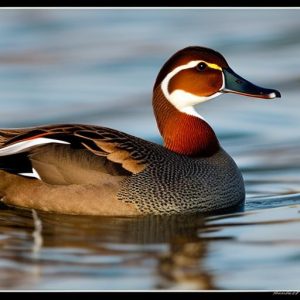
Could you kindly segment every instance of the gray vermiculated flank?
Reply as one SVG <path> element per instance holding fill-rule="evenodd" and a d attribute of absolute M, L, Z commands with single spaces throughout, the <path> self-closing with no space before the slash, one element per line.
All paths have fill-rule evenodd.
<path fill-rule="evenodd" d="M 234 206 L 244 202 L 245 196 L 244 183 L 240 171 L 231 157 L 222 149 L 210 157 L 202 158 L 193 158 L 179 155 L 159 146 L 148 150 L 148 155 L 156 158 L 142 172 L 131 176 L 124 180 L 121 189 L 118 194 L 119 199 L 128 203 L 133 203 L 143 214 L 168 214 L 198 212 L 209 212 Z"/>

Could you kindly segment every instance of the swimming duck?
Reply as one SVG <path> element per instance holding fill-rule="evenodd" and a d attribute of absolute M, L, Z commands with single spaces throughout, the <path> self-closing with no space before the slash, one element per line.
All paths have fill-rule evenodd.
<path fill-rule="evenodd" d="M 169 58 L 160 71 L 155 82 L 153 90 L 153 107 L 158 127 L 163 139 L 163 146 L 113 129 L 90 125 L 72 124 L 49 125 L 32 128 L 0 130 L 0 194 L 4 203 L 10 205 L 66 214 L 109 215 L 131 216 L 135 215 L 156 214 L 200 213 L 216 211 L 242 205 L 245 199 L 244 181 L 240 171 L 233 159 L 223 150 L 213 129 L 194 109 L 194 105 L 207 101 L 225 93 L 234 93 L 246 96 L 268 99 L 280 97 L 278 90 L 262 88 L 254 85 L 235 73 L 220 53 L 206 47 L 192 46 L 179 51 Z"/>

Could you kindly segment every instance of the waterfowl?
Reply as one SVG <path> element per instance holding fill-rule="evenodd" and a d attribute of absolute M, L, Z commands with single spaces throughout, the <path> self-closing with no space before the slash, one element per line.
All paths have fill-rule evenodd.
<path fill-rule="evenodd" d="M 281 96 L 277 90 L 258 87 L 238 75 L 231 69 L 223 56 L 212 49 L 196 46 L 191 46 L 178 51 L 165 62 L 156 79 L 153 90 L 153 107 L 158 127 L 163 139 L 163 146 L 113 129 L 97 126 L 78 124 L 69 124 L 49 125 L 30 128 L 0 130 L 0 195 L 5 204 L 65 214 L 105 215 L 120 215 L 125 216 L 153 214 L 205 213 L 242 205 L 245 199 L 244 181 L 240 171 L 233 159 L 223 150 L 212 127 L 194 109 L 195 105 L 214 98 L 225 93 L 232 93 L 265 99 L 272 99 Z"/>

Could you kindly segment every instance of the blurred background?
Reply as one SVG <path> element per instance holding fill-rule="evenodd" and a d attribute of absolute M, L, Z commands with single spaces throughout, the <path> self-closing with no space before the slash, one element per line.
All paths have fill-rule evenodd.
<path fill-rule="evenodd" d="M 244 214 L 197 219 L 183 217 L 139 219 L 63 216 L 39 213 L 42 223 L 42 245 L 38 244 L 32 233 L 36 230 L 31 213 L 5 207 L 0 212 L 0 288 L 5 289 L 293 289 L 299 288 L 300 268 L 299 238 L 300 184 L 300 33 L 300 10 L 296 9 L 20 9 L 0 11 L 0 127 L 4 128 L 33 126 L 54 123 L 85 123 L 111 127 L 161 143 L 151 106 L 152 86 L 162 65 L 175 51 L 190 45 L 202 45 L 221 52 L 233 70 L 246 79 L 260 86 L 278 89 L 283 98 L 274 100 L 263 100 L 227 94 L 196 108 L 213 127 L 227 152 L 231 154 L 242 170 L 246 185 L 247 199 Z"/>
<path fill-rule="evenodd" d="M 300 80 L 300 63 L 299 56 L 300 38 L 299 31 L 300 25 L 299 10 L 259 9 L 191 9 L 181 10 L 143 9 L 139 10 L 129 9 L 44 9 L 0 10 L 0 127 L 17 127 L 39 125 L 49 123 L 90 123 L 109 126 L 149 138 L 157 137 L 158 133 L 152 111 L 151 102 L 152 87 L 157 74 L 164 62 L 177 50 L 190 45 L 201 45 L 220 51 L 238 74 L 259 85 L 280 90 L 283 98 L 272 101 L 265 101 L 233 95 L 225 95 L 201 106 L 198 110 L 213 125 L 219 136 L 232 135 L 254 136 L 257 142 L 272 138 L 278 141 L 299 136 L 298 100 L 296 99 Z"/>

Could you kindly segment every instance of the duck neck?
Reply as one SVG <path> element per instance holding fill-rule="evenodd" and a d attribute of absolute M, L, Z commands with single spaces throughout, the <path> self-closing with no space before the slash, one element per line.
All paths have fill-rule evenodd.
<path fill-rule="evenodd" d="M 159 130 L 163 138 L 165 147 L 170 150 L 183 155 L 197 157 L 210 156 L 217 152 L 220 148 L 219 142 L 213 130 L 207 122 L 201 118 L 195 115 L 191 115 L 180 111 L 165 98 L 160 85 L 155 88 L 153 95 L 153 106 L 155 115 Z"/>

